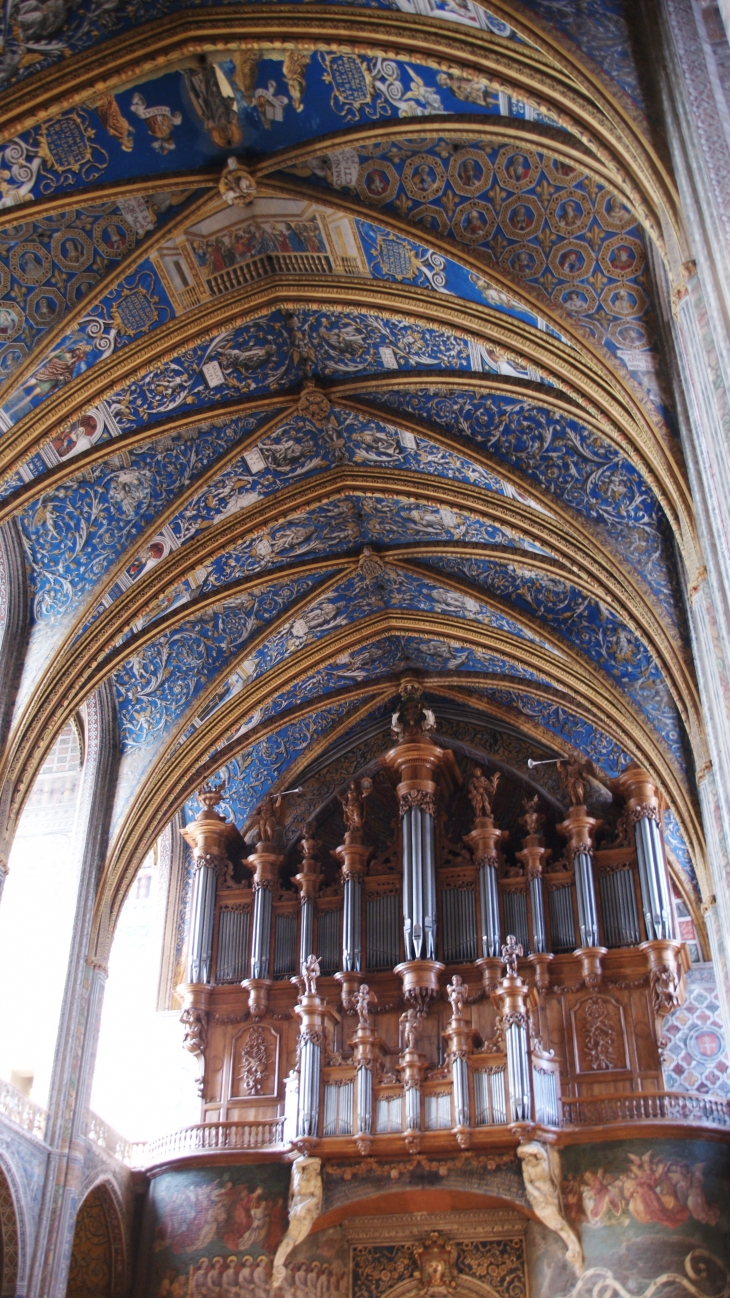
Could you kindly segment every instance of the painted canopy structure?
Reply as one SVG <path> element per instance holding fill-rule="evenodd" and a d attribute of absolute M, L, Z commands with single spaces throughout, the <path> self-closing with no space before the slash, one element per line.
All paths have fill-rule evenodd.
<path fill-rule="evenodd" d="M 127 888 L 146 850 L 205 777 L 226 776 L 229 802 L 242 828 L 261 796 L 356 743 L 387 710 L 401 672 L 418 670 L 436 710 L 515 735 L 536 758 L 583 753 L 607 782 L 633 759 L 650 770 L 670 802 L 669 836 L 676 882 L 695 911 L 705 864 L 694 777 L 706 754 L 683 598 L 697 559 L 694 515 L 658 338 L 658 317 L 683 287 L 684 248 L 673 181 L 653 143 L 618 17 L 609 25 L 546 3 L 404 0 L 393 5 L 86 4 L 21 6 L 6 34 L 0 69 L 0 483 L 6 623 L 2 777 L 10 838 L 33 779 L 61 727 L 105 681 L 115 700 L 119 771 L 110 845 L 98 890 L 94 940 L 103 956 Z"/>

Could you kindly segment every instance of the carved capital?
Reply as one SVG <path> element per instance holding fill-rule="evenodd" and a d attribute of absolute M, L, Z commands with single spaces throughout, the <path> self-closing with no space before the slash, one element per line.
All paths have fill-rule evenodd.
<path fill-rule="evenodd" d="M 652 820 L 658 824 L 661 823 L 658 806 L 648 803 L 638 803 L 629 807 L 628 812 L 629 820 L 630 824 L 634 825 L 641 820 L 646 819 Z"/>
<path fill-rule="evenodd" d="M 424 789 L 411 789 L 400 795 L 399 800 L 399 813 L 402 818 L 411 807 L 417 807 L 433 817 L 436 813 L 436 801 L 434 793 Z"/>

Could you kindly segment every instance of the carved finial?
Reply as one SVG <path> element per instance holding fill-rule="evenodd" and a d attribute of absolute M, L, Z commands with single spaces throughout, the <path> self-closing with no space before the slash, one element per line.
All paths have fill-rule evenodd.
<path fill-rule="evenodd" d="M 532 799 L 525 798 L 523 805 L 523 809 L 524 813 L 521 819 L 520 823 L 524 825 L 526 830 L 529 835 L 537 835 L 540 831 L 540 827 L 544 821 L 545 817 L 539 810 L 540 802 L 539 795 L 535 795 Z"/>
<path fill-rule="evenodd" d="M 310 821 L 305 824 L 302 831 L 302 836 L 299 845 L 299 850 L 304 862 L 314 857 L 321 844 L 314 836 L 316 825 Z"/>
<path fill-rule="evenodd" d="M 469 796 L 476 820 L 483 817 L 492 818 L 492 805 L 500 778 L 500 772 L 496 771 L 490 778 L 485 776 L 480 766 L 475 765 L 469 784 Z"/>
<path fill-rule="evenodd" d="M 243 207 L 248 206 L 254 199 L 257 191 L 256 184 L 248 169 L 236 157 L 229 157 L 219 180 L 220 193 L 228 204 Z"/>
<path fill-rule="evenodd" d="M 561 784 L 571 806 L 583 806 L 585 802 L 588 778 L 595 773 L 595 769 L 590 761 L 564 759 L 558 762 L 558 771 Z"/>
<path fill-rule="evenodd" d="M 302 965 L 302 977 L 304 985 L 304 994 L 309 995 L 316 996 L 317 992 L 317 980 L 320 976 L 320 961 L 314 954 L 310 954 Z"/>
<path fill-rule="evenodd" d="M 506 968 L 507 975 L 517 976 L 517 960 L 524 954 L 522 945 L 517 942 L 515 935 L 508 935 L 506 943 L 502 947 L 502 960 Z"/>
<path fill-rule="evenodd" d="M 197 795 L 199 800 L 206 810 L 211 810 L 219 805 L 223 799 L 226 786 L 225 780 L 217 786 L 207 782 L 202 786 Z"/>

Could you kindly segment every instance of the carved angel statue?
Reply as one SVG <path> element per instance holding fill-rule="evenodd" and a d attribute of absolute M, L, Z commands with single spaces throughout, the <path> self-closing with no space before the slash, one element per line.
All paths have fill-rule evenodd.
<path fill-rule="evenodd" d="M 319 1158 L 305 1156 L 297 1158 L 292 1165 L 289 1199 L 289 1221 L 287 1231 L 279 1245 L 274 1260 L 272 1279 L 272 1291 L 284 1286 L 286 1279 L 285 1262 L 292 1250 L 305 1239 L 321 1210 L 323 1195 L 323 1188 L 321 1176 L 321 1162 Z"/>
<path fill-rule="evenodd" d="M 302 977 L 304 985 L 304 994 L 313 996 L 317 994 L 317 980 L 320 975 L 320 961 L 313 953 L 302 963 Z"/>
<path fill-rule="evenodd" d="M 560 1190 L 561 1179 L 559 1154 L 557 1150 L 538 1141 L 532 1141 L 517 1147 L 517 1153 L 522 1162 L 523 1178 L 528 1199 L 537 1217 L 550 1229 L 556 1232 L 564 1241 L 567 1251 L 567 1259 L 579 1277 L 583 1273 L 585 1264 L 580 1238 L 565 1219 Z"/>
<path fill-rule="evenodd" d="M 372 786 L 370 781 L 362 781 L 360 788 L 355 780 L 351 780 L 344 796 L 337 794 L 343 809 L 343 816 L 347 832 L 358 831 L 362 829 L 364 824 L 364 797 L 368 796 Z"/>
<path fill-rule="evenodd" d="M 399 1022 L 402 1029 L 405 1046 L 406 1050 L 415 1050 L 417 1045 L 420 1023 L 419 1017 L 416 1009 L 412 1007 L 401 1015 Z"/>
<path fill-rule="evenodd" d="M 376 1003 L 377 999 L 375 993 L 370 991 L 367 984 L 362 984 L 353 998 L 355 1008 L 358 1015 L 359 1025 L 365 1027 L 371 1026 L 369 1009 L 370 1005 Z"/>
<path fill-rule="evenodd" d="M 539 795 L 535 795 L 532 799 L 525 799 L 523 805 L 524 813 L 520 821 L 525 827 L 529 835 L 534 835 L 540 833 L 540 827 L 544 820 L 544 816 L 539 810 L 539 806 L 540 802 Z"/>
<path fill-rule="evenodd" d="M 423 719 L 422 729 L 425 734 L 433 731 L 436 729 L 436 720 L 434 712 L 430 708 L 424 707 L 423 710 L 424 721 Z"/>
<path fill-rule="evenodd" d="M 508 935 L 506 943 L 502 947 L 502 959 L 508 975 L 517 976 L 517 961 L 524 953 L 522 945 L 517 942 L 515 935 Z"/>
<path fill-rule="evenodd" d="M 400 719 L 400 711 L 398 710 L 392 714 L 391 723 L 391 730 L 392 736 L 398 740 L 402 740 L 404 733 L 404 727 Z"/>
<path fill-rule="evenodd" d="M 469 797 L 474 810 L 475 818 L 487 817 L 492 818 L 492 804 L 500 778 L 500 772 L 496 771 L 490 778 L 486 777 L 480 766 L 474 766 L 472 775 L 469 784 Z"/>
<path fill-rule="evenodd" d="M 259 837 L 259 842 L 265 843 L 273 841 L 280 824 L 280 818 L 282 802 L 281 794 L 274 798 L 271 794 L 267 794 L 256 810 L 256 815 Z"/>
<path fill-rule="evenodd" d="M 582 806 L 585 802 L 588 777 L 594 774 L 593 763 L 580 760 L 561 760 L 558 764 L 558 771 L 561 783 L 571 806 Z"/>
<path fill-rule="evenodd" d="M 463 1016 L 463 1009 L 465 1001 L 468 996 L 468 988 L 460 975 L 454 974 L 451 982 L 447 987 L 447 995 L 451 1006 L 453 1019 L 461 1019 Z"/>

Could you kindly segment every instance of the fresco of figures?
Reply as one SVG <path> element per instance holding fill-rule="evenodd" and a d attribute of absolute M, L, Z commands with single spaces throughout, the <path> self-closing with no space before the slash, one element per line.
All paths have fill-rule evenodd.
<path fill-rule="evenodd" d="M 256 1167 L 222 1167 L 163 1174 L 152 1182 L 145 1226 L 149 1250 L 147 1293 L 153 1298 L 203 1298 L 215 1294 L 217 1298 L 270 1298 L 273 1256 L 286 1228 L 289 1167 L 277 1166 Z"/>

